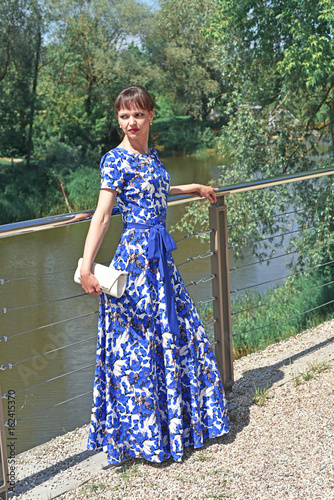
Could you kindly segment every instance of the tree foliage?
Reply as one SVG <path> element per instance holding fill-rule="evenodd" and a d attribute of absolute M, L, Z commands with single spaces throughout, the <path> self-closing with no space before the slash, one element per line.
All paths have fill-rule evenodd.
<path fill-rule="evenodd" d="M 35 74 L 36 52 L 38 48 L 38 41 L 42 33 L 44 20 L 42 9 L 36 0 L 25 1 L 21 0 L 1 0 L 0 5 L 0 118 L 0 150 L 2 154 L 15 155 L 25 154 L 28 146 L 29 126 L 35 98 L 33 83 Z"/>
<path fill-rule="evenodd" d="M 215 64 L 209 44 L 201 32 L 205 20 L 213 9 L 214 1 L 202 2 L 203 12 L 199 12 L 193 1 L 179 2 L 164 0 L 158 12 L 134 0 L 56 0 L 52 3 L 47 0 L 0 0 L 1 17 L 0 24 L 0 91 L 0 126 L 1 130 L 0 155 L 30 157 L 30 152 L 36 160 L 45 158 L 50 145 L 57 141 L 81 152 L 81 159 L 98 161 L 100 154 L 118 141 L 117 126 L 113 111 L 113 102 L 120 89 L 131 83 L 143 84 L 155 96 L 157 117 L 174 119 L 182 114 L 200 120 L 207 114 L 207 104 L 210 97 L 221 90 L 221 75 Z M 182 150 L 182 144 L 177 147 Z"/>
<path fill-rule="evenodd" d="M 228 91 L 214 101 L 217 109 L 226 115 L 228 124 L 223 130 L 221 138 L 222 148 L 233 164 L 223 168 L 220 183 L 224 185 L 300 172 L 331 165 L 333 156 L 333 133 L 334 86 L 333 65 L 334 47 L 333 42 L 334 10 L 332 4 L 326 0 L 300 2 L 296 0 L 220 0 L 220 9 L 214 12 L 204 31 L 207 37 L 214 40 L 222 72 L 228 83 Z M 276 252 L 277 234 L 286 232 L 285 219 L 278 214 L 295 210 L 294 220 L 289 221 L 290 227 L 301 228 L 298 237 L 292 237 L 287 246 L 288 251 L 299 250 L 295 264 L 302 266 L 309 262 L 319 262 L 333 254 L 331 239 L 333 212 L 331 200 L 333 192 L 333 181 L 329 178 L 325 180 L 300 182 L 272 191 L 270 189 L 228 197 L 228 211 L 231 224 L 231 243 L 235 246 L 237 255 L 242 256 L 241 239 L 260 259 L 268 254 L 268 241 L 263 241 L 263 233 L 272 237 L 269 255 Z M 207 224 L 200 208 L 195 214 L 192 207 L 184 220 L 184 227 L 188 229 L 192 223 Z M 262 220 L 260 228 L 251 220 Z"/>
<path fill-rule="evenodd" d="M 165 87 L 175 96 L 175 102 L 176 114 L 185 114 L 201 120 L 208 114 L 208 104 L 211 97 L 221 92 L 223 87 L 222 76 L 214 50 L 213 42 L 204 37 L 203 30 L 209 18 L 215 10 L 217 5 L 215 0 L 161 0 L 161 9 L 157 15 L 156 32 L 155 40 L 158 40 L 159 48 L 155 52 L 159 66 L 163 72 L 166 83 Z"/>
<path fill-rule="evenodd" d="M 233 164 L 223 168 L 219 185 L 303 171 L 331 164 L 333 158 L 334 114 L 333 28 L 334 12 L 331 0 L 208 0 L 162 0 L 157 11 L 133 0 L 55 0 L 52 4 L 46 0 L 0 0 L 0 156 L 27 156 L 30 148 L 35 160 L 43 160 L 49 168 L 61 169 L 67 159 L 72 165 L 97 164 L 100 154 L 118 142 L 117 125 L 113 111 L 113 101 L 119 90 L 127 84 L 138 83 L 147 87 L 155 97 L 157 123 L 152 127 L 153 139 L 164 148 L 192 152 L 213 145 L 215 137 L 203 118 L 213 106 L 226 123 L 219 137 L 220 148 Z M 257 256 L 261 257 L 275 251 L 276 238 L 284 219 L 279 216 L 288 207 L 297 210 L 295 223 L 302 227 L 306 220 L 313 221 L 318 229 L 303 232 L 304 239 L 291 240 L 296 247 L 313 246 L 316 240 L 324 242 L 322 248 L 330 252 L 329 238 L 332 216 L 332 203 L 320 208 L 319 198 L 332 196 L 332 183 L 328 180 L 295 184 L 293 188 L 280 188 L 229 198 L 229 217 L 234 224 L 230 234 L 237 254 L 242 255 L 242 242 L 246 239 Z M 183 224 L 187 229 L 195 223 L 206 225 L 204 210 L 190 211 Z M 263 232 L 273 237 L 272 242 L 260 243 Z M 245 230 L 235 221 L 250 221 Z M 322 258 L 325 251 L 318 248 L 317 260 Z M 263 220 L 261 229 L 251 220 Z M 311 215 L 311 207 L 319 205 L 319 209 Z"/>

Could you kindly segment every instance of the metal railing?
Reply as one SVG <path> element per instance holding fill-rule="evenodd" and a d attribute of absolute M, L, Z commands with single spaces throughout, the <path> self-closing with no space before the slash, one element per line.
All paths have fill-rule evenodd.
<path fill-rule="evenodd" d="M 1 386 L 0 388 L 0 499 L 7 500 L 7 492 L 10 484 L 8 470 L 7 447 L 6 439 L 5 434 L 3 412 L 1 400 Z"/>
<path fill-rule="evenodd" d="M 249 266 L 270 260 L 269 259 L 231 268 L 229 264 L 229 252 L 234 248 L 229 248 L 228 239 L 227 207 L 225 203 L 225 196 L 295 182 L 322 177 L 334 174 L 334 169 L 326 169 L 294 175 L 286 175 L 279 177 L 223 187 L 217 191 L 217 203 L 209 207 L 209 228 L 189 234 L 184 235 L 177 242 L 207 233 L 210 237 L 210 250 L 188 258 L 177 267 L 202 259 L 211 259 L 211 272 L 203 277 L 189 282 L 186 287 L 196 286 L 208 282 L 212 283 L 212 295 L 202 299 L 196 305 L 213 304 L 213 315 L 211 320 L 204 326 L 208 327 L 213 326 L 214 336 L 215 354 L 225 389 L 230 390 L 234 384 L 233 367 L 233 351 L 232 338 L 247 332 L 232 332 L 232 317 L 242 313 L 246 310 L 231 311 L 231 294 L 274 281 L 270 280 L 243 288 L 230 290 L 230 277 L 231 273 Z M 48 229 L 55 228 L 89 220 L 95 211 L 90 210 L 81 212 L 10 224 L 0 226 L 0 239 Z M 7 360 L 0 365 L 1 370 L 12 369 L 31 360 L 46 356 L 71 347 L 87 343 L 96 338 L 95 335 L 68 344 L 64 342 L 54 348 L 18 361 Z M 82 314 L 76 314 L 68 318 L 21 330 L 10 335 L 4 333 L 0 338 L 0 342 L 5 342 L 25 334 L 95 315 L 99 312 L 95 310 Z M 37 380 L 31 385 L 17 392 L 27 391 L 38 386 L 63 379 L 71 375 L 92 368 L 95 363 L 91 363 L 50 378 L 46 380 Z M 5 314 L 10 311 L 21 309 L 29 309 L 39 306 L 54 304 L 64 301 L 77 299 L 87 294 L 81 293 L 69 296 L 26 305 L 3 308 L 1 312 Z M 43 278 L 67 272 L 73 274 L 74 268 L 31 276 L 20 276 L 9 279 L 0 276 L 0 285 L 15 281 L 20 281 L 38 277 Z M 92 390 L 53 404 L 45 408 L 41 408 L 20 418 L 16 422 L 91 394 Z M 169 206 L 192 202 L 202 198 L 189 195 L 172 196 L 168 201 Z M 0 415 L 0 440 L 2 465 L 5 461 L 5 455 L 3 451 L 4 441 L 4 434 Z M 5 482 L 0 493 L 8 488 L 8 482 Z M 118 208 L 114 207 L 113 215 L 119 214 Z M 8 392 L 1 397 L 5 399 L 9 397 Z M 275 259 L 288 254 L 271 257 Z M 3 475 L 8 473 L 2 468 Z M 292 318 L 285 318 L 281 321 L 286 321 Z M 282 276 L 276 279 L 287 278 Z"/>
<path fill-rule="evenodd" d="M 209 208 L 210 227 L 214 230 L 211 234 L 212 273 L 215 277 L 212 284 L 214 297 L 213 310 L 215 320 L 214 331 L 216 343 L 215 354 L 221 373 L 225 389 L 230 389 L 234 384 L 233 369 L 233 338 L 244 333 L 249 333 L 255 329 L 246 332 L 232 332 L 232 316 L 245 311 L 231 312 L 231 294 L 254 287 L 274 282 L 275 280 L 270 280 L 240 289 L 230 290 L 230 275 L 233 271 L 288 255 L 284 254 L 241 266 L 229 267 L 229 251 L 234 249 L 228 245 L 228 236 L 227 207 L 225 203 L 225 196 L 247 192 L 255 190 L 318 178 L 334 174 L 334 169 L 328 167 L 327 169 L 305 172 L 297 175 L 293 174 L 284 175 L 269 179 L 265 179 L 239 184 L 227 186 L 219 189 L 216 194 L 218 198 L 217 203 Z M 293 317 L 289 317 L 280 321 L 287 321 Z M 334 301 L 318 306 L 322 307 Z M 281 276 L 278 280 L 289 276 Z M 265 328 L 261 325 L 258 329 Z M 310 312 L 306 310 L 303 314 Z"/>

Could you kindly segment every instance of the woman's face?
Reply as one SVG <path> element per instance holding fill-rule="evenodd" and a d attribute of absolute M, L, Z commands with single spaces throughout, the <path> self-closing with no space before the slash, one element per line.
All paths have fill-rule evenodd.
<path fill-rule="evenodd" d="M 123 131 L 125 135 L 131 140 L 141 140 L 147 141 L 149 130 L 150 123 L 152 122 L 154 114 L 154 110 L 150 111 L 145 110 L 135 107 L 131 109 L 121 109 L 118 113 L 118 118 L 119 124 Z"/>

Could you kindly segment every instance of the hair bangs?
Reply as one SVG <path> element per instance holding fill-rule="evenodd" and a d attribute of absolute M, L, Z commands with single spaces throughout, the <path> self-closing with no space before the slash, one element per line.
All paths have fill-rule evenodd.
<path fill-rule="evenodd" d="M 151 111 L 154 109 L 154 105 L 152 97 L 144 87 L 133 85 L 124 88 L 118 95 L 115 101 L 115 107 L 116 113 L 123 109 L 133 109 L 137 107 L 142 110 Z"/>

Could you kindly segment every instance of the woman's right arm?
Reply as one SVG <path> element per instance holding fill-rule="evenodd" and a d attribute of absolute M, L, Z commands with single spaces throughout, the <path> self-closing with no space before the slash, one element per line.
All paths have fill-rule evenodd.
<path fill-rule="evenodd" d="M 93 262 L 100 247 L 106 232 L 109 226 L 111 214 L 114 204 L 117 192 L 115 190 L 107 189 L 101 189 L 100 191 L 98 203 L 89 228 L 85 243 L 82 263 L 80 275 L 81 275 L 81 285 L 86 292 L 90 294 L 99 295 L 102 291 L 96 278 L 91 272 L 91 267 Z"/>

